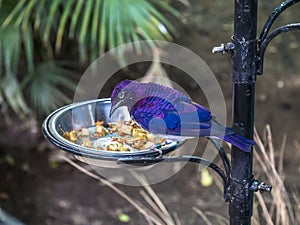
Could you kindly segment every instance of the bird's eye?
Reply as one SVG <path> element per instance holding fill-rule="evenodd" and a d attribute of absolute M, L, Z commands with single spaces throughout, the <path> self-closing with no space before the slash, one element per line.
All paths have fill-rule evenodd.
<path fill-rule="evenodd" d="M 121 99 L 123 99 L 125 95 L 123 89 L 120 93 L 119 91 L 118 97 Z"/>

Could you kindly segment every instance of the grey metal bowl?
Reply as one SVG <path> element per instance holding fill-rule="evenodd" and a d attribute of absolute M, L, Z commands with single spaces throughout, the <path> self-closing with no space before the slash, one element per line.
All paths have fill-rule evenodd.
<path fill-rule="evenodd" d="M 108 97 L 104 99 L 98 99 L 71 104 L 58 109 L 50 114 L 45 120 L 42 127 L 43 135 L 53 144 L 63 150 L 79 156 L 91 158 L 110 160 L 117 160 L 123 158 L 157 157 L 159 155 L 168 153 L 176 149 L 181 143 L 177 141 L 168 141 L 167 144 L 160 148 L 154 148 L 133 152 L 116 152 L 94 149 L 78 145 L 64 138 L 62 133 L 86 127 L 90 127 L 94 125 L 96 121 L 104 121 L 105 124 L 114 122 L 112 118 L 109 117 L 109 113 L 111 106 L 111 101 Z"/>

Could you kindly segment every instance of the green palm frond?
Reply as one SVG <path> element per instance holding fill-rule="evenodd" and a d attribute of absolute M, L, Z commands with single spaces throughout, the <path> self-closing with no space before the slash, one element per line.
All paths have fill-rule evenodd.
<path fill-rule="evenodd" d="M 71 100 L 66 94 L 67 90 L 72 91 L 76 88 L 76 82 L 72 81 L 71 77 L 74 73 L 71 71 L 60 66 L 53 62 L 46 62 L 38 65 L 33 73 L 27 78 L 26 83 L 27 83 L 31 101 L 34 111 L 39 114 L 49 113 L 55 109 L 59 106 L 66 104 L 70 104 Z"/>
<path fill-rule="evenodd" d="M 1 88 L 5 100 L 14 111 L 18 113 L 19 116 L 24 116 L 28 114 L 30 110 L 29 109 L 25 100 L 24 99 L 19 83 L 15 76 L 8 75 L 7 74 L 3 80 L 2 78 Z"/>
<path fill-rule="evenodd" d="M 58 54 L 65 55 L 63 45 L 70 40 L 77 43 L 74 48 L 78 54 L 78 61 L 83 62 L 90 62 L 106 51 L 126 43 L 134 42 L 134 49 L 139 52 L 143 51 L 138 40 L 172 40 L 172 35 L 176 33 L 175 28 L 164 15 L 164 11 L 181 20 L 180 13 L 165 0 L 43 0 L 16 0 L 4 1 L 0 0 L 0 105 L 2 110 L 9 106 L 20 115 L 28 113 L 29 109 L 23 95 L 24 90 L 19 83 L 23 83 L 17 75 L 20 57 L 25 57 L 27 64 L 26 71 L 21 72 L 29 74 L 26 87 L 29 91 L 34 106 L 39 111 L 48 111 L 55 108 L 62 103 L 68 101 L 67 97 L 57 89 L 57 85 L 70 88 L 70 80 L 63 75 L 66 71 L 59 67 L 55 68 L 56 64 L 44 64 L 37 66 L 36 59 L 42 60 L 42 62 L 55 61 Z M 124 53 L 119 52 L 119 61 L 124 60 Z M 149 42 L 150 47 L 154 47 L 153 43 Z M 22 79 L 27 76 L 22 75 Z M 39 43 L 38 48 L 35 44 Z"/>
<path fill-rule="evenodd" d="M 95 0 L 85 3 L 85 7 L 83 7 L 84 3 L 78 2 L 75 9 L 75 17 L 72 17 L 70 30 L 70 34 L 79 36 L 79 43 L 82 55 L 82 59 L 86 59 L 89 45 L 87 44 L 90 43 L 91 58 L 93 59 L 107 50 L 121 45 L 125 43 L 134 42 L 141 40 L 172 40 L 171 33 L 175 33 L 175 30 L 171 23 L 164 17 L 162 13 L 155 8 L 149 1 L 143 0 L 138 1 L 134 0 L 119 1 L 119 0 Z M 167 4 L 163 4 L 158 1 L 154 1 L 157 7 L 168 12 L 177 17 L 180 15 L 176 10 Z M 81 20 L 82 24 L 78 24 Z M 95 6 L 92 9 L 91 5 Z M 81 17 L 84 19 L 77 19 Z"/>
<path fill-rule="evenodd" d="M 176 32 L 173 26 L 165 17 L 161 11 L 165 11 L 180 19 L 180 13 L 166 2 L 159 0 L 153 0 L 151 1 L 143 0 L 70 0 L 66 1 L 62 0 L 21 0 L 14 8 L 1 26 L 5 26 L 13 22 L 15 26 L 29 27 L 29 17 L 34 21 L 34 28 L 39 30 L 45 45 L 48 45 L 54 35 L 55 37 L 55 44 L 51 47 L 60 53 L 63 38 L 75 38 L 78 43 L 80 61 L 92 60 L 100 54 L 107 50 L 123 44 L 140 40 L 172 40 L 172 34 Z"/>
<path fill-rule="evenodd" d="M 0 101 L 2 109 L 6 109 L 8 104 L 19 116 L 23 116 L 29 113 L 29 109 L 23 96 L 16 74 L 17 69 L 20 56 L 21 46 L 21 41 L 20 43 L 21 35 L 19 31 L 13 27 L 6 27 L 5 29 L 3 28 L 0 29 L 0 33 L 5 33 L 5 35 L 0 35 L 0 88 Z M 4 70 L 1 69 L 4 68 Z"/>

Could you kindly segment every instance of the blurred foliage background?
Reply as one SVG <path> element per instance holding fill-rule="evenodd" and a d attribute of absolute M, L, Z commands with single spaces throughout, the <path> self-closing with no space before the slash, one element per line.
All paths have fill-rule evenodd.
<path fill-rule="evenodd" d="M 212 47 L 228 42 L 233 32 L 233 13 L 234 1 L 207 0 L 21 0 L 0 0 L 0 108 L 2 112 L 0 122 L 0 219 L 3 209 L 28 224 L 120 224 L 120 215 L 128 215 L 130 220 L 129 224 L 143 224 L 144 218 L 122 198 L 114 194 L 107 187 L 100 185 L 66 164 L 54 161 L 52 156 L 60 152 L 42 138 L 40 127 L 32 117 L 47 114 L 62 105 L 70 103 L 73 91 L 85 68 L 97 57 L 112 48 L 126 42 L 153 39 L 173 41 L 192 50 L 207 63 L 220 83 L 228 108 L 228 124 L 230 124 L 232 85 L 230 74 L 230 56 L 211 54 Z M 287 219 L 281 219 L 276 208 L 278 205 L 282 218 L 288 215 L 284 209 L 288 193 L 298 224 L 300 220 L 300 188 L 299 184 L 300 130 L 299 118 L 300 108 L 299 100 L 300 88 L 299 64 L 300 32 L 290 32 L 276 37 L 266 51 L 264 75 L 258 77 L 256 88 L 256 108 L 255 125 L 263 140 L 267 151 L 272 157 L 257 151 L 254 167 L 254 173 L 259 179 L 272 184 L 274 188 L 272 194 L 261 196 L 266 200 L 264 205 L 261 197 L 254 197 L 253 224 L 291 224 Z M 228 205 L 219 197 L 223 195 L 214 183 L 210 188 L 203 188 L 200 183 L 201 174 L 198 168 L 188 165 L 173 177 L 160 184 L 156 184 L 154 188 L 172 214 L 177 215 L 183 224 L 194 224 L 203 222 L 194 209 L 201 209 L 210 218 L 214 215 L 228 217 Z M 167 68 L 174 81 L 190 91 L 191 97 L 197 102 L 204 102 L 202 91 L 190 79 L 175 68 Z M 281 4 L 282 0 L 259 1 L 258 20 L 258 32 L 274 8 Z M 299 3 L 282 14 L 273 27 L 299 21 Z M 132 187 L 120 187 L 135 198 L 141 189 Z M 271 123 L 273 130 L 273 145 L 265 128 L 265 123 Z M 262 222 L 267 210 L 267 206 L 274 223 Z M 277 178 L 281 178 L 289 193 L 282 191 Z M 8 126 L 3 122 L 18 118 L 26 118 L 22 122 L 15 120 Z M 279 169 L 279 176 L 275 174 L 275 167 Z M 134 49 L 140 50 L 137 44 Z M 201 155 L 201 147 L 197 153 Z"/>
<path fill-rule="evenodd" d="M 9 122 L 8 110 L 13 110 L 20 118 L 30 114 L 39 115 L 47 114 L 59 106 L 70 102 L 70 98 L 66 95 L 66 91 L 75 89 L 76 84 L 73 78 L 78 65 L 90 63 L 106 51 L 122 44 L 142 40 L 164 40 L 171 41 L 176 32 L 174 27 L 164 15 L 166 14 L 180 20 L 182 15 L 170 5 L 170 1 L 152 0 L 128 0 L 124 1 L 114 0 L 9 0 L 1 0 L 0 5 L 0 102 L 2 113 Z M 133 44 L 137 52 L 140 50 L 138 44 Z"/>

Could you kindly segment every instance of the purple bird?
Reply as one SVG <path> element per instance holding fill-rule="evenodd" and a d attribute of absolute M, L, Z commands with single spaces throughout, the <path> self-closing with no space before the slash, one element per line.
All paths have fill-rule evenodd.
<path fill-rule="evenodd" d="M 130 116 L 145 129 L 152 133 L 166 135 L 192 137 L 216 137 L 228 142 L 246 152 L 250 152 L 253 145 L 255 145 L 255 142 L 240 135 L 235 133 L 232 128 L 227 128 L 219 124 L 209 110 L 199 104 L 192 101 L 189 97 L 174 89 L 154 83 L 141 83 L 137 81 L 127 80 L 123 80 L 113 90 L 111 97 L 112 106 L 110 112 L 110 116 L 114 113 L 116 109 L 123 106 L 127 106 Z"/>

